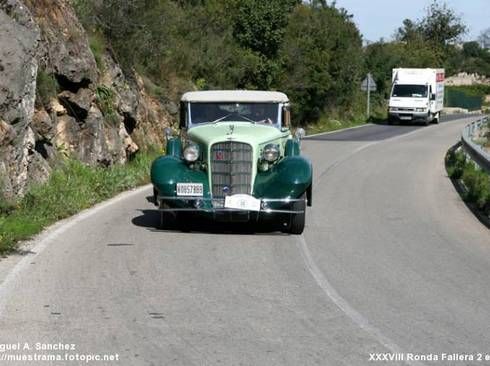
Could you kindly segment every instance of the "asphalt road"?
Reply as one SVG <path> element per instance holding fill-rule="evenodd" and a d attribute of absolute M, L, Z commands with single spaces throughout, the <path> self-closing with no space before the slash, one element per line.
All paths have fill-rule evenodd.
<path fill-rule="evenodd" d="M 209 226 L 194 228 L 189 232 L 167 232 L 154 229 L 159 218 L 146 198 L 152 189 L 141 190 L 89 212 L 45 235 L 43 241 L 21 259 L 0 285 L 0 343 L 18 342 L 73 343 L 80 354 L 119 354 L 119 365 L 366 365 L 372 352 L 406 352 L 420 354 L 458 353 L 463 354 L 490 353 L 490 234 L 461 201 L 445 174 L 443 159 L 446 151 L 457 139 L 467 118 L 428 127 L 374 125 L 311 138 L 303 141 L 303 150 L 314 162 L 314 205 L 307 213 L 307 226 L 303 236 L 293 236 L 264 231 L 254 234 L 231 227 Z M 490 362 L 454 362 L 457 366 Z M 412 361 L 389 364 L 421 364 Z M 440 365 L 454 364 L 443 360 Z"/>

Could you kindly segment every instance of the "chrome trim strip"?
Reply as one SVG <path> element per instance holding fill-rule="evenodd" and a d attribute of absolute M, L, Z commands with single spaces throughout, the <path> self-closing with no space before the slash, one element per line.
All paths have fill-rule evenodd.
<path fill-rule="evenodd" d="M 199 196 L 183 196 L 177 197 L 163 196 L 159 196 L 158 195 L 157 200 L 163 200 L 184 201 L 193 200 L 208 201 L 212 201 L 217 199 L 215 198 L 206 198 Z M 262 203 L 263 202 L 278 202 L 289 203 L 302 201 L 305 199 L 273 199 L 263 198 L 265 199 L 260 199 Z"/>
<path fill-rule="evenodd" d="M 210 213 L 221 212 L 248 212 L 267 213 L 265 214 L 272 213 L 286 213 L 297 214 L 304 213 L 304 210 L 279 210 L 267 209 L 259 211 L 254 211 L 234 209 L 224 208 L 203 209 L 193 208 L 171 208 L 165 209 L 159 208 L 158 211 L 162 212 L 166 211 L 167 212 L 206 212 Z"/>

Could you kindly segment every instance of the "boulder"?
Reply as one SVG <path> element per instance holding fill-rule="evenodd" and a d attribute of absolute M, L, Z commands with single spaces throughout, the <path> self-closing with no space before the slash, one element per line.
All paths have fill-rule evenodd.
<path fill-rule="evenodd" d="M 43 139 L 47 140 L 51 140 L 54 136 L 54 126 L 50 116 L 44 108 L 35 111 L 32 122 L 31 123 L 31 127 L 35 133 Z"/>
<path fill-rule="evenodd" d="M 64 91 L 58 95 L 59 100 L 66 110 L 68 114 L 75 118 L 79 121 L 84 121 L 87 117 L 92 104 L 95 98 L 95 94 L 92 90 L 85 88 L 80 88 L 76 94 L 67 90 Z"/>
<path fill-rule="evenodd" d="M 69 155 L 77 150 L 79 143 L 78 144 L 79 136 L 81 131 L 80 127 L 75 118 L 68 115 L 63 115 L 56 118 L 55 134 L 54 139 L 54 144 L 58 150 L 65 154 L 65 155 Z"/>
<path fill-rule="evenodd" d="M 48 112 L 52 113 L 55 116 L 59 116 L 66 115 L 67 113 L 67 111 L 65 107 L 61 104 L 60 103 L 57 98 L 52 98 L 49 103 L 49 104 L 47 108 Z"/>

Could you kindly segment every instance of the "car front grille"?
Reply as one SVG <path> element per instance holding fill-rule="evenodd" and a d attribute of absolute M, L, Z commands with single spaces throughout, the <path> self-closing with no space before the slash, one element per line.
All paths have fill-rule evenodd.
<path fill-rule="evenodd" d="M 416 110 L 413 108 L 407 107 L 409 108 L 405 107 L 401 107 L 397 108 L 398 110 L 399 111 L 403 111 L 403 112 L 407 111 L 408 112 Z"/>
<path fill-rule="evenodd" d="M 253 159 L 253 153 L 252 148 L 249 144 L 230 141 L 213 144 L 211 148 L 211 175 L 212 193 L 215 207 L 221 205 L 225 195 L 240 194 L 251 194 L 251 186 Z"/>

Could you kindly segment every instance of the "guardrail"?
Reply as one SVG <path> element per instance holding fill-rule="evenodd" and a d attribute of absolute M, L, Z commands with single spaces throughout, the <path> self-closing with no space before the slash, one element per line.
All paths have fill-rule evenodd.
<path fill-rule="evenodd" d="M 490 173 L 490 155 L 482 146 L 477 144 L 473 141 L 473 137 L 476 131 L 480 130 L 484 124 L 488 123 L 489 118 L 486 116 L 484 116 L 467 125 L 463 130 L 461 139 L 462 143 L 464 149 L 479 166 L 484 170 Z"/>

